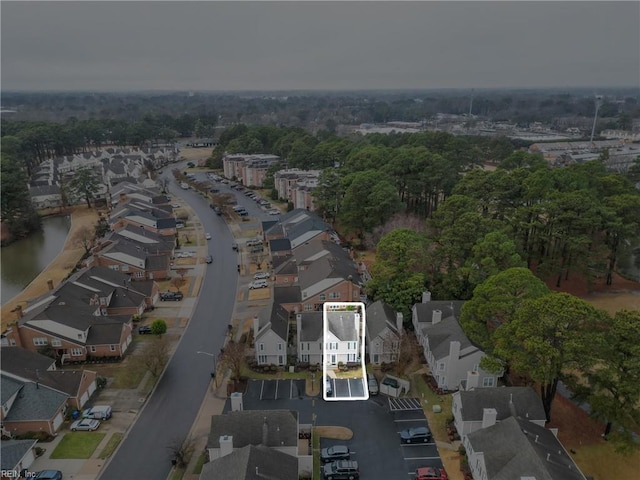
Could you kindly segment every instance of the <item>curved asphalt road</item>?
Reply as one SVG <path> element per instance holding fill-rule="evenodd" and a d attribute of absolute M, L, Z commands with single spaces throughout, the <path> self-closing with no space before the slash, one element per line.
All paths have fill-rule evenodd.
<path fill-rule="evenodd" d="M 209 252 L 214 258 L 214 263 L 208 266 L 194 313 L 173 356 L 155 390 L 116 453 L 100 476 L 100 480 L 166 480 L 172 466 L 169 445 L 176 440 L 182 441 L 187 437 L 195 420 L 211 381 L 212 358 L 195 352 L 200 351 L 218 353 L 223 346 L 226 332 L 232 316 L 237 287 L 237 256 L 231 247 L 233 237 L 223 219 L 214 214 L 202 197 L 190 190 L 181 190 L 172 177 L 169 171 L 163 175 L 171 178 L 169 189 L 188 203 L 200 219 L 205 232 L 211 233 L 213 238 L 208 242 Z M 174 169 L 177 165 L 170 165 L 167 170 Z"/>

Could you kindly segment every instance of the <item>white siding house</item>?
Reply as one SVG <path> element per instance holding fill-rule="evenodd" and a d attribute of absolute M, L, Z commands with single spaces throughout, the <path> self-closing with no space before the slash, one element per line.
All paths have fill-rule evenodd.
<path fill-rule="evenodd" d="M 403 317 L 402 313 L 396 312 L 388 305 L 379 300 L 367 307 L 366 338 L 366 345 L 370 363 L 376 365 L 393 362 L 396 360 L 399 350 L 400 339 L 403 329 Z"/>
<path fill-rule="evenodd" d="M 296 314 L 297 333 L 297 361 L 301 363 L 315 364 L 319 365 L 322 363 L 323 345 L 323 317 L 322 312 L 310 312 L 306 313 L 300 313 Z"/>
<path fill-rule="evenodd" d="M 327 312 L 327 327 L 324 340 L 326 352 L 326 358 L 327 366 L 332 368 L 336 367 L 341 363 L 348 364 L 361 361 L 360 350 L 361 343 L 360 324 L 361 319 L 359 313 L 345 311 Z"/>
<path fill-rule="evenodd" d="M 289 328 L 289 315 L 287 311 L 279 305 L 274 303 L 271 308 L 264 309 L 258 317 L 254 317 L 254 340 L 256 360 L 259 365 L 273 365 L 284 366 L 287 362 L 287 347 Z"/>

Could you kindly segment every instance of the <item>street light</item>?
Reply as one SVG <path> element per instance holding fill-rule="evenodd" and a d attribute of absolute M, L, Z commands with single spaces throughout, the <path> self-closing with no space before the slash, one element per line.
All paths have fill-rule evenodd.
<path fill-rule="evenodd" d="M 216 375 L 217 371 L 217 366 L 216 355 L 213 354 L 208 352 L 198 351 L 197 350 L 197 354 L 203 354 L 209 356 L 213 358 L 213 370 L 211 374 L 211 377 L 215 379 L 215 384 L 217 388 L 218 386 L 218 380 Z"/>

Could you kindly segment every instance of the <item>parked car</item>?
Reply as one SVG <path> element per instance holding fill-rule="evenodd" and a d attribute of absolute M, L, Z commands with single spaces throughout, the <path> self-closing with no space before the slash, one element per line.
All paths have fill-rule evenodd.
<path fill-rule="evenodd" d="M 400 434 L 401 442 L 406 444 L 415 443 L 428 443 L 431 439 L 431 433 L 428 427 L 416 427 L 415 428 L 411 428 L 401 431 Z"/>
<path fill-rule="evenodd" d="M 165 292 L 160 294 L 160 300 L 163 301 L 180 301 L 183 299 L 184 295 L 180 292 Z"/>
<path fill-rule="evenodd" d="M 192 162 L 188 162 L 187 165 L 190 168 L 194 168 L 195 166 L 196 165 Z"/>
<path fill-rule="evenodd" d="M 248 216 L 248 211 L 244 210 L 239 212 L 238 211 L 238 215 L 242 217 L 244 217 Z"/>
<path fill-rule="evenodd" d="M 259 273 L 255 273 L 253 278 L 256 280 L 269 279 L 270 277 L 270 273 L 268 272 L 257 272 Z"/>
<path fill-rule="evenodd" d="M 372 373 L 368 373 L 367 375 L 367 379 L 369 394 L 372 395 L 378 395 L 379 391 L 379 387 L 377 381 L 375 377 Z"/>
<path fill-rule="evenodd" d="M 255 253 L 259 253 L 263 252 L 264 249 L 263 246 L 256 246 L 252 248 L 251 247 L 250 253 L 254 254 Z"/>
<path fill-rule="evenodd" d="M 327 396 L 331 397 L 333 395 L 331 379 L 327 378 L 325 380 L 325 388 L 327 395 Z"/>
<path fill-rule="evenodd" d="M 81 419 L 76 421 L 72 423 L 70 429 L 73 431 L 93 431 L 97 429 L 100 425 L 100 421 L 95 419 L 84 418 L 86 419 Z"/>
<path fill-rule="evenodd" d="M 258 281 L 251 282 L 249 286 L 249 289 L 256 289 L 267 288 L 268 286 L 268 282 L 265 280 L 256 280 Z"/>
<path fill-rule="evenodd" d="M 258 239 L 251 239 L 247 241 L 246 245 L 249 246 L 255 246 L 262 245 L 262 240 Z"/>
<path fill-rule="evenodd" d="M 216 206 L 215 208 L 214 206 L 214 210 L 217 215 L 220 216 L 222 215 L 222 211 L 219 207 Z"/>
<path fill-rule="evenodd" d="M 176 209 L 179 208 L 181 208 L 181 205 L 179 204 L 172 204 L 171 206 Z"/>
<path fill-rule="evenodd" d="M 280 215 L 282 213 L 277 209 L 270 209 L 267 213 L 272 216 Z"/>
<path fill-rule="evenodd" d="M 350 457 L 350 451 L 348 447 L 344 445 L 335 445 L 328 448 L 323 448 L 321 451 L 321 461 L 324 463 L 340 460 L 348 460 Z"/>
<path fill-rule="evenodd" d="M 238 245 L 235 243 L 233 243 L 232 246 L 232 250 L 237 251 L 238 249 Z"/>
<path fill-rule="evenodd" d="M 421 467 L 416 470 L 416 480 L 448 480 L 448 476 L 444 468 L 436 467 Z"/>
<path fill-rule="evenodd" d="M 213 261 L 213 257 L 210 255 L 208 255 L 205 260 L 207 264 L 211 264 Z"/>
<path fill-rule="evenodd" d="M 145 326 L 140 326 L 138 329 L 138 333 L 141 334 L 151 334 L 152 332 L 151 326 L 149 325 L 143 325 Z"/>
<path fill-rule="evenodd" d="M 38 480 L 63 480 L 62 472 L 58 470 L 44 470 L 35 474 L 32 478 Z"/>
<path fill-rule="evenodd" d="M 87 418 L 103 420 L 104 421 L 109 419 L 112 415 L 112 407 L 108 405 L 96 405 L 92 407 L 85 409 L 82 414 L 82 418 Z"/>
<path fill-rule="evenodd" d="M 325 480 L 354 480 L 359 478 L 359 472 L 358 463 L 355 461 L 341 460 L 325 464 L 323 468 L 323 475 Z"/>
<path fill-rule="evenodd" d="M 206 240 L 210 240 L 212 237 L 210 233 L 205 233 L 205 238 Z"/>

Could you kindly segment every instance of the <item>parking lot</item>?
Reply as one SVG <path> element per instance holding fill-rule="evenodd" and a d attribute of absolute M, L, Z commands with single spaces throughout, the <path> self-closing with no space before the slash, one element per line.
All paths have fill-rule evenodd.
<path fill-rule="evenodd" d="M 298 412 L 300 423 L 312 423 L 329 426 L 343 426 L 353 430 L 353 438 L 346 441 L 321 438 L 321 448 L 340 444 L 347 445 L 352 452 L 352 459 L 358 461 L 360 472 L 360 478 L 364 480 L 411 480 L 415 478 L 415 471 L 418 467 L 429 466 L 442 466 L 435 443 L 403 445 L 400 441 L 399 432 L 407 428 L 423 426 L 428 426 L 418 398 L 391 399 L 383 395 L 374 396 L 366 401 L 327 402 L 318 397 L 307 397 L 304 393 L 304 380 L 254 380 L 249 382 L 243 403 L 245 410 L 278 409 L 294 410 Z M 340 383 L 333 388 L 352 388 L 350 380 L 359 379 L 337 379 Z M 226 409 L 230 408 L 228 401 Z"/>
<path fill-rule="evenodd" d="M 336 398 L 343 398 L 347 399 L 352 398 L 364 397 L 364 380 L 361 378 L 351 378 L 347 379 L 341 378 L 328 380 L 332 383 L 333 395 Z"/>
<path fill-rule="evenodd" d="M 300 399 L 305 397 L 305 380 L 251 380 L 244 398 L 255 398 L 259 400 L 283 400 Z"/>

